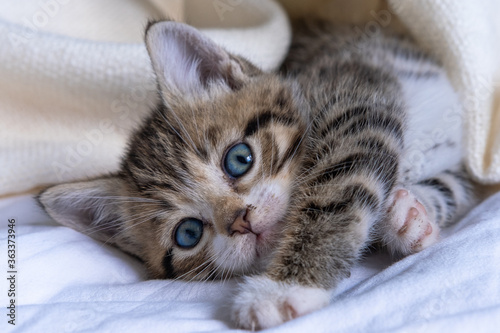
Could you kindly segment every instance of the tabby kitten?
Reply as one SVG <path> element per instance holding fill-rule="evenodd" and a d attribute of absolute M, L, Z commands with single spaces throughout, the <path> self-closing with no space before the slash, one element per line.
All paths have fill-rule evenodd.
<path fill-rule="evenodd" d="M 156 22 L 147 27 L 146 44 L 157 78 L 162 102 L 133 136 L 119 173 L 92 180 L 54 186 L 39 194 L 39 201 L 54 220 L 115 246 L 144 260 L 152 278 L 171 278 L 205 280 L 247 274 L 232 302 L 231 316 L 239 327 L 260 329 L 273 326 L 328 305 L 330 292 L 342 278 L 349 276 L 350 268 L 371 241 L 380 239 L 394 252 L 406 255 L 426 248 L 438 239 L 439 230 L 469 205 L 468 183 L 460 170 L 460 130 L 444 133 L 445 139 L 423 152 L 422 156 L 432 161 L 436 155 L 447 157 L 433 164 L 425 161 L 427 174 L 412 165 L 412 155 L 434 128 L 447 128 L 442 119 L 443 109 L 458 107 L 457 99 L 440 66 L 425 56 L 408 41 L 389 36 L 366 38 L 352 29 L 316 24 L 299 28 L 281 75 L 264 73 L 246 60 L 228 53 L 192 27 L 175 22 Z"/>

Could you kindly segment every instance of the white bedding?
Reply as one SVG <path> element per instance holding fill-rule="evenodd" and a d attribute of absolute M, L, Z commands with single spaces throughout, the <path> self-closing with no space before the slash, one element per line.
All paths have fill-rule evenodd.
<path fill-rule="evenodd" d="M 57 225 L 40 211 L 30 196 L 0 199 L 0 266 L 3 274 L 0 280 L 0 332 L 234 332 L 227 318 L 227 305 L 237 281 L 190 283 L 178 281 L 147 281 L 142 266 L 137 260 L 74 231 Z M 111 102 L 130 100 L 132 87 L 147 88 L 149 64 L 142 44 L 115 43 L 122 39 L 107 43 L 72 38 L 67 26 L 61 30 L 69 35 L 63 37 L 40 31 L 18 50 L 0 46 L 0 114 L 0 127 L 0 194 L 26 190 L 36 185 L 98 174 L 116 167 L 126 132 L 103 133 L 102 141 L 66 174 L 59 175 L 54 172 L 54 162 L 69 163 L 68 147 L 77 148 L 100 126 L 102 120 L 112 120 L 122 128 L 131 128 L 135 120 L 110 110 Z M 500 332 L 500 192 L 478 207 L 452 229 L 439 244 L 391 265 L 389 258 L 382 254 L 372 255 L 354 268 L 351 276 L 338 287 L 329 307 L 268 331 L 281 332 Z M 495 72 L 499 50 L 491 46 L 497 35 L 485 26 L 496 21 L 496 0 L 485 1 L 480 7 L 473 1 L 391 1 L 390 8 L 413 33 L 420 43 L 442 58 L 465 102 L 471 102 L 466 119 L 471 132 L 469 159 L 477 178 L 489 181 L 500 178 L 499 163 L 493 163 L 489 169 L 481 167 L 485 142 L 496 142 L 490 153 L 498 157 L 500 141 L 485 141 L 491 125 L 491 135 L 497 137 L 500 132 L 490 123 L 489 104 L 494 92 L 489 74 Z M 276 8 L 275 15 L 255 29 L 212 30 L 212 34 L 236 49 L 254 45 L 256 58 L 278 63 L 286 50 L 290 30 L 281 10 Z M 16 326 L 8 324 L 7 248 L 8 222 L 9 218 L 16 218 Z M 31 0 L 35 7 L 9 16 L 1 10 L 3 20 L 20 24 L 23 17 L 40 11 L 38 0 Z M 23 27 L 4 22 L 0 25 L 0 38 L 7 46 L 11 35 Z M 51 18 L 51 26 L 60 21 L 70 22 L 63 12 L 77 7 L 62 6 L 59 14 Z M 263 2 L 247 1 L 258 10 L 254 13 L 269 14 Z M 138 22 L 140 33 L 133 29 L 130 20 L 120 19 L 141 40 L 143 22 Z M 96 23 L 98 17 L 93 15 L 92 25 L 101 37 L 105 27 Z M 71 56 L 62 60 L 51 56 L 62 48 Z M 4 8 L 14 8 L 14 1 L 0 1 Z M 230 16 L 245 6 L 236 6 L 224 14 Z M 227 33 L 238 33 L 232 45 Z M 110 11 L 97 8 L 108 20 Z M 126 33 L 122 28 L 114 30 L 122 38 Z M 104 2 L 95 0 L 91 2 L 100 7 Z M 135 0 L 120 3 L 135 6 Z M 131 12 L 131 17 L 140 18 L 137 12 Z M 217 16 L 213 23 L 221 23 Z M 264 28 L 274 33 L 264 33 Z"/>
<path fill-rule="evenodd" d="M 17 282 L 16 326 L 8 325 L 6 314 L 8 282 L 3 277 L 0 284 L 1 314 L 0 331 L 41 332 L 224 332 L 234 330 L 227 319 L 227 303 L 236 281 L 202 283 L 161 280 L 146 281 L 143 269 L 138 261 L 112 248 L 101 244 L 68 228 L 58 226 L 39 210 L 32 197 L 23 196 L 0 200 L 0 244 L 2 273 L 7 273 L 7 219 L 16 218 Z M 500 192 L 479 206 L 445 235 L 440 243 L 424 251 L 393 264 L 383 253 L 371 256 L 354 268 L 352 276 L 340 285 L 329 307 L 270 330 L 270 332 L 421 332 L 498 332 L 500 325 Z"/>

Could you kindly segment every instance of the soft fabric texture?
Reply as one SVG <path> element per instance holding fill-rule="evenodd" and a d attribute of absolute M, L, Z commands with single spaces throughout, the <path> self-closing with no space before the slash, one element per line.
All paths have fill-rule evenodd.
<path fill-rule="evenodd" d="M 149 16 L 165 16 L 169 14 L 138 6 L 136 0 L 113 1 L 118 14 L 102 15 L 101 10 L 112 11 L 108 2 L 82 0 L 64 1 L 60 0 L 30 1 L 31 7 L 25 3 L 2 0 L 0 20 L 0 94 L 0 195 L 25 191 L 37 186 L 91 177 L 116 170 L 130 133 L 157 102 L 156 85 L 147 53 L 141 37 Z M 200 28 L 210 37 L 230 51 L 245 56 L 265 70 L 275 69 L 285 56 L 290 40 L 290 29 L 284 11 L 272 1 L 266 0 L 239 2 L 221 7 L 219 2 L 190 0 L 185 3 L 185 10 L 180 17 Z M 77 12 L 67 11 L 75 6 L 86 15 L 90 29 L 86 36 Z M 113 21 L 118 28 L 101 36 L 99 32 L 108 28 Z M 64 15 L 73 15 L 75 22 L 64 19 Z M 123 35 L 118 38 L 118 30 L 123 26 Z M 49 2 L 60 7 L 41 6 Z M 136 26 L 135 30 L 126 27 L 127 23 Z M 137 11 L 136 20 L 131 12 Z M 120 22 L 121 17 L 130 21 Z M 121 43 L 108 41 L 113 38 Z M 63 30 L 67 36 L 60 35 Z"/>
<path fill-rule="evenodd" d="M 283 11 L 270 0 L 248 1 L 161 0 L 139 1 L 28 0 L 16 2 L 1 0 L 0 5 L 0 96 L 0 195 L 23 192 L 37 186 L 91 177 L 116 170 L 128 136 L 156 101 L 155 84 L 147 54 L 141 42 L 143 27 L 149 17 L 172 16 L 201 28 L 219 43 L 234 52 L 245 56 L 267 70 L 275 68 L 285 56 L 290 38 L 290 27 Z M 309 3 L 295 0 L 280 0 L 294 13 L 319 12 L 338 21 L 366 22 L 364 27 L 368 35 L 398 17 L 423 46 L 442 60 L 465 106 L 465 111 L 445 110 L 444 115 L 453 127 L 465 123 L 467 164 L 477 180 L 487 183 L 500 183 L 500 114 L 498 76 L 500 64 L 500 21 L 496 19 L 500 9 L 500 1 L 484 0 L 479 6 L 475 1 L 388 0 L 388 12 L 363 0 L 316 0 Z"/>
<path fill-rule="evenodd" d="M 104 245 L 68 228 L 56 225 L 40 210 L 29 195 L 0 200 L 0 248 L 7 249 L 7 219 L 16 218 L 17 270 L 17 319 L 15 327 L 8 325 L 5 316 L 0 323 L 0 331 L 35 332 L 227 332 L 232 331 L 226 307 L 236 285 L 236 280 L 203 283 L 165 280 L 146 281 L 144 271 L 139 262 L 111 247 Z M 385 254 L 370 255 L 353 269 L 351 277 L 343 281 L 335 293 L 330 305 L 323 309 L 267 331 L 270 332 L 337 332 L 497 332 L 500 322 L 500 193 L 479 206 L 450 230 L 445 231 L 441 242 L 419 253 L 392 264 Z M 0 283 L 0 304 L 8 304 L 7 283 Z M 6 273 L 6 259 L 0 265 Z"/>
<path fill-rule="evenodd" d="M 409 31 L 421 45 L 442 62 L 454 87 L 460 94 L 464 110 L 443 110 L 443 117 L 449 124 L 444 130 L 463 125 L 465 130 L 465 144 L 466 162 L 475 179 L 484 183 L 500 183 L 500 22 L 497 17 L 500 12 L 500 2 L 496 0 L 475 1 L 471 0 L 439 0 L 311 0 L 306 2 L 299 0 L 279 0 L 294 17 L 312 15 L 342 23 L 357 23 L 368 37 L 384 27 L 389 25 Z"/>
<path fill-rule="evenodd" d="M 110 23 L 94 19 L 92 35 L 76 24 L 73 31 L 56 24 L 66 8 L 79 0 L 62 1 L 60 12 L 50 17 L 49 23 L 35 32 L 22 28 L 24 9 L 29 22 L 42 8 L 24 7 L 27 2 L 0 0 L 0 173 L 0 194 L 21 192 L 38 185 L 84 178 L 115 170 L 129 133 L 156 101 L 153 78 L 144 46 L 140 42 L 142 31 L 137 33 L 149 15 L 162 12 L 159 7 L 140 7 L 131 0 L 119 0 L 122 12 L 114 18 L 137 17 L 139 22 L 125 21 L 106 34 L 101 33 Z M 6 273 L 7 219 L 16 218 L 18 276 L 17 319 L 15 327 L 8 324 L 5 315 L 0 323 L 0 331 L 37 332 L 138 332 L 218 332 L 231 331 L 224 306 L 232 293 L 237 281 L 201 283 L 166 281 L 146 281 L 142 266 L 133 258 L 67 228 L 58 226 L 39 210 L 32 197 L 23 196 L 0 200 L 0 245 L 2 256 L 1 270 Z M 385 255 L 372 255 L 354 268 L 351 278 L 339 285 L 331 306 L 268 331 L 273 332 L 389 332 L 497 332 L 500 321 L 500 193 L 478 207 L 452 229 L 445 232 L 444 240 L 431 248 L 393 264 Z M 494 112 L 493 96 L 498 87 L 493 78 L 499 64 L 497 0 L 474 1 L 389 0 L 391 13 L 396 13 L 423 45 L 441 57 L 466 106 L 464 118 L 468 131 L 467 142 L 468 163 L 477 178 L 485 182 L 500 182 L 500 116 Z M 208 34 L 237 53 L 248 54 L 250 59 L 267 69 L 276 67 L 286 52 L 291 30 L 282 12 L 269 1 L 250 1 L 247 8 L 236 1 L 204 1 L 209 7 L 197 7 L 196 0 L 178 12 L 178 17 L 189 22 L 189 11 L 198 8 L 212 11 L 213 22 L 199 22 Z M 104 5 L 118 2 L 80 0 L 79 5 L 91 13 L 100 12 Z M 8 304 L 6 281 L 0 284 L 1 305 Z M 329 4 L 327 8 L 332 11 L 340 1 L 315 1 Z M 213 3 L 234 5 L 223 7 L 216 13 Z M 243 20 L 251 12 L 256 20 Z M 14 6 L 13 17 L 6 16 Z M 231 30 L 238 23 L 245 27 Z M 230 18 L 237 12 L 240 20 Z M 454 125 L 457 116 L 450 114 Z"/>
<path fill-rule="evenodd" d="M 454 126 L 461 117 L 465 125 L 466 134 L 465 139 L 466 154 L 468 167 L 477 180 L 487 183 L 500 183 L 500 22 L 498 18 L 500 11 L 500 2 L 496 0 L 475 1 L 471 0 L 456 1 L 450 0 L 424 0 L 414 1 L 388 0 L 391 9 L 412 33 L 422 46 L 437 56 L 443 63 L 456 90 L 460 93 L 465 110 L 462 116 L 459 111 L 444 110 L 444 116 L 449 118 L 450 126 Z"/>

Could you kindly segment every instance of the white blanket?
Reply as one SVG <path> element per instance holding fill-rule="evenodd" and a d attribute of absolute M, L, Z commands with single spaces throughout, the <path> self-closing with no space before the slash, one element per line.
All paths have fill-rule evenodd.
<path fill-rule="evenodd" d="M 148 102 L 154 101 L 154 84 L 144 46 L 140 42 L 145 15 L 139 8 L 145 3 L 134 0 L 53 0 L 63 5 L 56 11 L 53 6 L 49 22 L 34 33 L 22 27 L 25 16 L 31 24 L 45 12 L 37 0 L 0 1 L 0 194 L 22 192 L 40 184 L 71 180 L 115 170 L 128 133 L 148 110 Z M 201 283 L 145 280 L 143 268 L 135 259 L 67 228 L 56 225 L 40 212 L 30 197 L 0 199 L 0 266 L 5 275 L 0 282 L 0 332 L 16 330 L 22 332 L 214 332 L 231 330 L 225 307 L 235 286 L 236 281 Z M 278 332 L 364 332 L 368 331 L 443 332 L 495 332 L 500 325 L 500 193 L 477 208 L 453 229 L 454 233 L 432 248 L 393 264 L 382 254 L 371 256 L 354 268 L 352 276 L 340 285 L 329 307 L 271 330 Z M 494 85 L 492 74 L 498 69 L 499 47 L 494 47 L 499 29 L 495 29 L 500 2 L 496 0 L 475 1 L 389 0 L 389 9 L 401 19 L 423 45 L 441 57 L 467 108 L 469 166 L 477 178 L 487 182 L 500 181 L 500 116 L 492 111 L 493 96 L 498 87 Z M 185 3 L 204 3 L 212 12 L 217 4 L 230 4 L 211 16 L 215 19 L 200 26 L 222 28 L 206 30 L 211 36 L 237 53 L 254 53 L 250 58 L 266 69 L 274 68 L 285 54 L 289 39 L 289 28 L 283 12 L 268 0 L 251 0 L 242 5 L 239 0 L 191 1 Z M 16 218 L 16 326 L 8 324 L 7 240 L 9 218 Z M 94 40 L 86 35 L 89 27 L 80 8 L 89 8 L 97 5 L 91 13 Z M 318 0 L 313 3 L 331 2 L 330 10 L 338 9 L 337 3 L 348 4 L 343 0 Z M 103 17 L 124 23 L 108 30 Z M 65 19 L 66 11 L 74 11 L 77 20 Z M 368 28 L 379 21 L 369 13 Z M 57 24 L 60 20 L 72 24 L 73 29 Z M 305 1 L 281 0 L 292 4 Z M 202 11 L 201 17 L 208 17 L 208 11 Z M 189 9 L 188 5 L 185 18 L 189 22 Z"/>
<path fill-rule="evenodd" d="M 2 272 L 6 273 L 7 223 L 8 218 L 16 218 L 17 273 L 16 326 L 8 325 L 5 307 L 9 302 L 5 277 L 0 284 L 0 331 L 41 332 L 225 332 L 233 329 L 228 321 L 226 308 L 236 281 L 202 283 L 161 280 L 146 281 L 143 268 L 135 259 L 65 227 L 58 226 L 39 210 L 32 198 L 24 196 L 0 200 L 0 243 Z M 500 193 L 479 206 L 445 235 L 440 243 L 422 252 L 392 264 L 385 254 L 371 255 L 353 269 L 352 276 L 340 285 L 328 307 L 270 330 L 270 332 L 422 332 L 497 332 L 500 325 Z"/>
<path fill-rule="evenodd" d="M 284 11 L 271 0 L 106 0 L 26 0 L 20 1 L 0 0 L 0 146 L 0 195 L 20 193 L 40 185 L 94 177 L 117 169 L 128 135 L 156 101 L 155 85 L 151 68 L 142 39 L 143 29 L 148 17 L 171 14 L 201 29 L 216 41 L 235 53 L 245 56 L 264 69 L 276 68 L 286 54 L 290 39 L 290 29 Z M 466 143 L 467 163 L 475 178 L 486 183 L 500 183 L 500 88 L 498 78 L 500 74 L 500 0 L 440 0 L 388 0 L 388 10 L 371 6 L 383 0 L 279 0 L 290 10 L 303 14 L 313 9 L 338 21 L 355 21 L 363 24 L 368 35 L 387 23 L 400 20 L 424 47 L 441 59 L 464 104 L 464 114 L 457 110 L 442 110 L 451 127 L 463 120 L 467 134 Z"/>

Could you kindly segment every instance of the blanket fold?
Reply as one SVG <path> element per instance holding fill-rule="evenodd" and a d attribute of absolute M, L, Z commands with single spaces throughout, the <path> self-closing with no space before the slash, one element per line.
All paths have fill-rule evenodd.
<path fill-rule="evenodd" d="M 64 17 L 66 8 L 73 5 L 88 13 L 97 12 L 109 6 L 95 0 L 73 0 L 51 17 L 42 2 L 30 1 L 31 7 L 24 2 L 0 4 L 0 8 L 5 10 L 0 17 L 0 90 L 0 195 L 26 191 L 36 186 L 93 177 L 117 170 L 120 158 L 124 151 L 127 137 L 158 101 L 155 80 L 144 44 L 137 37 L 137 31 L 129 31 L 130 36 L 121 38 L 130 42 L 104 41 L 95 31 L 109 26 L 106 18 L 93 20 L 89 39 L 84 39 L 79 25 Z M 244 56 L 265 70 L 272 70 L 280 64 L 286 54 L 290 40 L 290 29 L 286 15 L 279 5 L 269 0 L 233 2 L 231 6 L 220 7 L 218 2 L 190 0 L 180 15 L 195 26 L 200 25 L 203 32 L 231 52 Z M 128 11 L 137 11 L 139 23 L 134 21 L 129 24 L 139 27 L 141 36 L 149 15 L 165 16 L 165 13 L 139 11 L 135 0 L 114 2 L 117 11 L 128 17 Z M 5 19 L 9 11 L 16 15 L 20 14 L 26 11 L 26 15 L 20 18 L 13 15 L 12 22 Z M 43 26 L 38 20 L 45 18 L 54 20 Z"/>
<path fill-rule="evenodd" d="M 158 100 L 155 90 L 155 82 L 145 48 L 141 42 L 142 29 L 148 17 L 165 16 L 171 7 L 174 16 L 201 28 L 205 33 L 232 52 L 245 56 L 266 70 L 276 68 L 285 56 L 290 40 L 290 26 L 283 9 L 271 0 L 245 1 L 155 0 L 139 2 L 131 0 L 101 2 L 96 0 L 46 1 L 27 0 L 19 2 L 0 0 L 0 90 L 0 195 L 22 192 L 37 186 L 92 177 L 117 170 L 128 136 Z M 476 180 L 485 183 L 500 183 L 500 39 L 500 2 L 493 0 L 476 1 L 389 0 L 374 9 L 369 0 L 315 0 L 307 3 L 309 7 L 327 14 L 344 7 L 353 13 L 345 19 L 363 23 L 367 33 L 385 24 L 387 19 L 401 22 L 415 37 L 422 46 L 441 59 L 464 105 L 464 110 L 442 110 L 451 127 L 462 123 L 466 134 L 464 141 L 467 165 Z M 108 17 L 95 14 L 87 36 L 81 13 L 100 13 L 101 8 L 116 9 Z M 290 12 L 304 11 L 305 3 L 297 0 L 280 0 Z M 46 7 L 46 2 L 60 4 Z M 121 17 L 131 20 L 119 23 Z"/>

